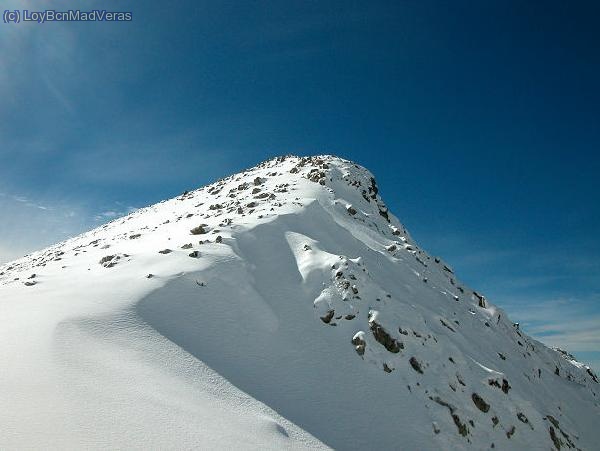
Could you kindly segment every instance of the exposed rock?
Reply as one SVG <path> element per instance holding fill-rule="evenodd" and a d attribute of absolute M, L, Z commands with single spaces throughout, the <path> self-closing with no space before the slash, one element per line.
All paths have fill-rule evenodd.
<path fill-rule="evenodd" d="M 100 261 L 99 260 L 99 264 L 103 265 L 108 262 L 109 262 L 115 258 L 115 256 L 113 255 L 110 255 L 102 257 Z"/>
<path fill-rule="evenodd" d="M 458 415 L 456 414 L 452 414 L 452 417 L 455 424 L 458 430 L 459 434 L 465 437 L 467 436 L 469 432 L 468 428 L 466 424 L 462 423 Z"/>
<path fill-rule="evenodd" d="M 553 427 L 559 428 L 559 421 L 554 418 L 553 416 L 549 415 L 546 416 L 546 418 L 555 426 Z"/>
<path fill-rule="evenodd" d="M 421 374 L 423 374 L 423 371 L 421 363 L 420 363 L 414 356 L 410 358 L 409 362 L 412 368 L 417 372 Z"/>
<path fill-rule="evenodd" d="M 528 419 L 522 412 L 518 412 L 520 413 L 517 413 L 517 418 L 522 422 L 525 424 L 531 425 L 530 424 Z"/>
<path fill-rule="evenodd" d="M 448 408 L 452 414 L 453 413 L 454 413 L 456 409 L 453 405 L 443 400 L 438 396 L 434 396 L 436 397 L 430 397 L 431 401 L 432 400 L 438 404 Z"/>
<path fill-rule="evenodd" d="M 586 371 L 590 376 L 594 382 L 599 383 L 600 383 L 597 376 L 596 375 L 590 368 L 586 368 Z"/>
<path fill-rule="evenodd" d="M 190 230 L 190 233 L 193 235 L 206 234 L 207 232 L 204 226 L 200 225 Z"/>
<path fill-rule="evenodd" d="M 388 211 L 387 207 L 380 207 L 379 210 L 379 214 L 389 222 L 390 222 Z"/>
<path fill-rule="evenodd" d="M 357 332 L 352 339 L 352 343 L 355 347 L 356 352 L 361 356 L 363 356 L 365 352 L 366 347 L 366 343 L 364 339 L 364 333 L 362 332 Z"/>
<path fill-rule="evenodd" d="M 335 311 L 333 310 L 328 310 L 326 314 L 320 318 L 324 323 L 329 324 L 333 318 L 334 317 Z"/>
<path fill-rule="evenodd" d="M 109 256 L 102 257 L 99 263 L 104 267 L 107 268 L 111 268 L 117 265 L 121 257 L 120 255 L 107 255 Z"/>
<path fill-rule="evenodd" d="M 502 380 L 502 384 L 496 379 L 489 379 L 488 382 L 489 385 L 492 386 L 499 388 L 506 394 L 507 394 L 511 387 L 508 381 L 509 380 L 507 380 L 503 378 Z"/>
<path fill-rule="evenodd" d="M 557 450 L 560 450 L 562 445 L 562 441 L 561 440 L 556 434 L 554 427 L 550 426 L 549 429 L 549 433 L 552 441 Z"/>
<path fill-rule="evenodd" d="M 167 248 L 167 249 L 160 250 L 159 253 L 162 254 L 168 254 L 172 252 L 172 250 Z"/>
<path fill-rule="evenodd" d="M 455 331 L 447 322 L 440 318 L 440 320 L 441 324 L 453 332 L 455 332 Z"/>
<path fill-rule="evenodd" d="M 490 405 L 485 402 L 482 397 L 477 394 L 478 393 L 473 393 L 472 396 L 473 403 L 475 404 L 478 409 L 485 413 L 489 412 L 490 406 Z"/>
<path fill-rule="evenodd" d="M 473 292 L 474 296 L 478 299 L 478 306 L 482 308 L 487 308 L 487 306 L 485 298 L 483 295 L 481 295 L 475 291 Z"/>
<path fill-rule="evenodd" d="M 376 341 L 383 345 L 389 352 L 394 353 L 398 353 L 404 347 L 403 343 L 394 338 L 379 324 L 372 319 L 369 323 L 370 328 Z"/>
<path fill-rule="evenodd" d="M 506 433 L 507 438 L 509 438 L 510 439 L 514 434 L 516 430 L 515 426 L 511 426 L 511 427 Z"/>

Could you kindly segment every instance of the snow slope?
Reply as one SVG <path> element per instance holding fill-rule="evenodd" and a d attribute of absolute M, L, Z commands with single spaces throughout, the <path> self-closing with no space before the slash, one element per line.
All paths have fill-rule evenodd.
<path fill-rule="evenodd" d="M 171 449 L 194 448 L 305 449 L 331 447 L 341 449 L 599 449 L 600 388 L 596 374 L 564 353 L 552 350 L 522 333 L 501 310 L 458 280 L 448 264 L 420 249 L 383 203 L 373 176 L 364 168 L 333 156 L 307 158 L 281 157 L 182 196 L 143 209 L 80 236 L 0 267 L 0 360 L 0 448 L 100 448 Z"/>

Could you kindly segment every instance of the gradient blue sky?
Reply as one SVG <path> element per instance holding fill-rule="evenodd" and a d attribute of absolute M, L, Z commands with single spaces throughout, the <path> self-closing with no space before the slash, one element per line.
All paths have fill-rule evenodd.
<path fill-rule="evenodd" d="M 8 260 L 143 206 L 175 195 L 280 154 L 336 154 L 359 162 L 376 174 L 384 199 L 423 247 L 451 262 L 462 279 L 485 294 L 524 324 L 527 331 L 551 345 L 561 345 L 600 370 L 600 45 L 599 2 L 447 1 L 334 2 L 322 1 L 258 1 L 4 0 L 5 7 L 30 9 L 103 8 L 133 12 L 132 23 L 0 24 L 0 262 Z"/>

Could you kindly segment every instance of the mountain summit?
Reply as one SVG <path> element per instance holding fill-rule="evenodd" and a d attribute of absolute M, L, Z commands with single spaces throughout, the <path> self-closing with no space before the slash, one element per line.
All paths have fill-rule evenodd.
<path fill-rule="evenodd" d="M 600 440 L 600 384 L 594 372 L 565 353 L 550 349 L 526 335 L 498 308 L 459 280 L 449 264 L 421 249 L 383 202 L 372 173 L 349 161 L 330 156 L 308 157 L 279 157 L 205 187 L 140 210 L 84 234 L 0 267 L 0 311 L 5 325 L 0 329 L 1 448 L 98 448 L 175 449 L 204 448 L 304 449 L 309 448 L 430 450 L 445 449 L 596 449 Z"/>

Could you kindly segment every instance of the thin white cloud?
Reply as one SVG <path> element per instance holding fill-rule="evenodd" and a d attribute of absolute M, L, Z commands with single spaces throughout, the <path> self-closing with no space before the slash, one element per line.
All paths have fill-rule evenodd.
<path fill-rule="evenodd" d="M 95 222 L 105 221 L 120 217 L 125 216 L 139 209 L 138 208 L 130 205 L 126 205 L 121 202 L 116 201 L 118 202 L 114 202 L 114 208 L 108 210 L 102 211 L 94 215 L 93 218 Z"/>
<path fill-rule="evenodd" d="M 2 214 L 2 221 L 0 221 L 0 262 L 6 262 L 22 256 L 32 251 L 61 240 L 85 230 L 86 224 L 82 208 L 78 206 L 57 204 L 52 205 L 34 200 L 29 196 L 6 193 L 0 197 L 0 210 Z"/>
<path fill-rule="evenodd" d="M 55 83 L 46 76 L 42 76 L 42 79 L 49 92 L 50 92 L 64 109 L 70 113 L 74 113 L 75 109 L 72 103 L 64 93 Z"/>
<path fill-rule="evenodd" d="M 111 211 L 106 211 L 99 213 L 98 214 L 94 216 L 94 220 L 99 221 L 103 220 L 110 219 L 117 217 L 119 214 L 115 211 L 109 210 Z"/>
<path fill-rule="evenodd" d="M 210 143 L 212 130 L 202 130 L 184 128 L 157 136 L 144 125 L 132 126 L 127 130 L 119 128 L 110 136 L 100 135 L 91 140 L 89 146 L 82 147 L 81 151 L 72 153 L 66 156 L 63 167 L 65 175 L 89 184 L 100 185 L 108 184 L 122 186 L 146 186 L 149 179 L 157 183 L 171 183 L 197 175 L 200 184 L 207 174 L 221 173 L 226 174 L 234 161 L 230 153 Z M 183 157 L 174 158 L 171 149 L 197 149 L 186 151 Z M 126 132 L 127 139 L 122 138 Z"/>
<path fill-rule="evenodd" d="M 18 247 L 14 248 L 8 243 L 0 242 L 0 265 L 19 258 L 19 257 L 23 256 L 26 252 L 24 252 L 22 248 Z"/>
<path fill-rule="evenodd" d="M 511 302 L 506 308 L 513 320 L 518 321 L 522 324 L 525 330 L 535 338 L 550 346 L 559 347 L 574 353 L 581 352 L 596 352 L 600 350 L 600 312 L 592 307 L 593 303 L 597 303 L 598 299 L 583 300 L 563 298 L 545 301 L 532 302 L 528 299 L 521 302 Z"/>
<path fill-rule="evenodd" d="M 7 198 L 31 208 L 35 208 L 41 210 L 52 210 L 52 208 L 48 206 L 37 203 L 24 196 L 18 195 L 11 195 L 4 193 L 0 193 L 1 197 Z"/>
<path fill-rule="evenodd" d="M 121 204 L 114 208 L 108 208 L 98 213 L 91 212 L 81 204 L 55 201 L 35 200 L 30 195 L 12 194 L 4 190 L 0 198 L 0 212 L 2 212 L 2 221 L 0 221 L 0 264 L 20 257 L 28 253 L 76 235 L 97 226 L 99 222 L 105 221 L 128 214 L 136 208 Z"/>

